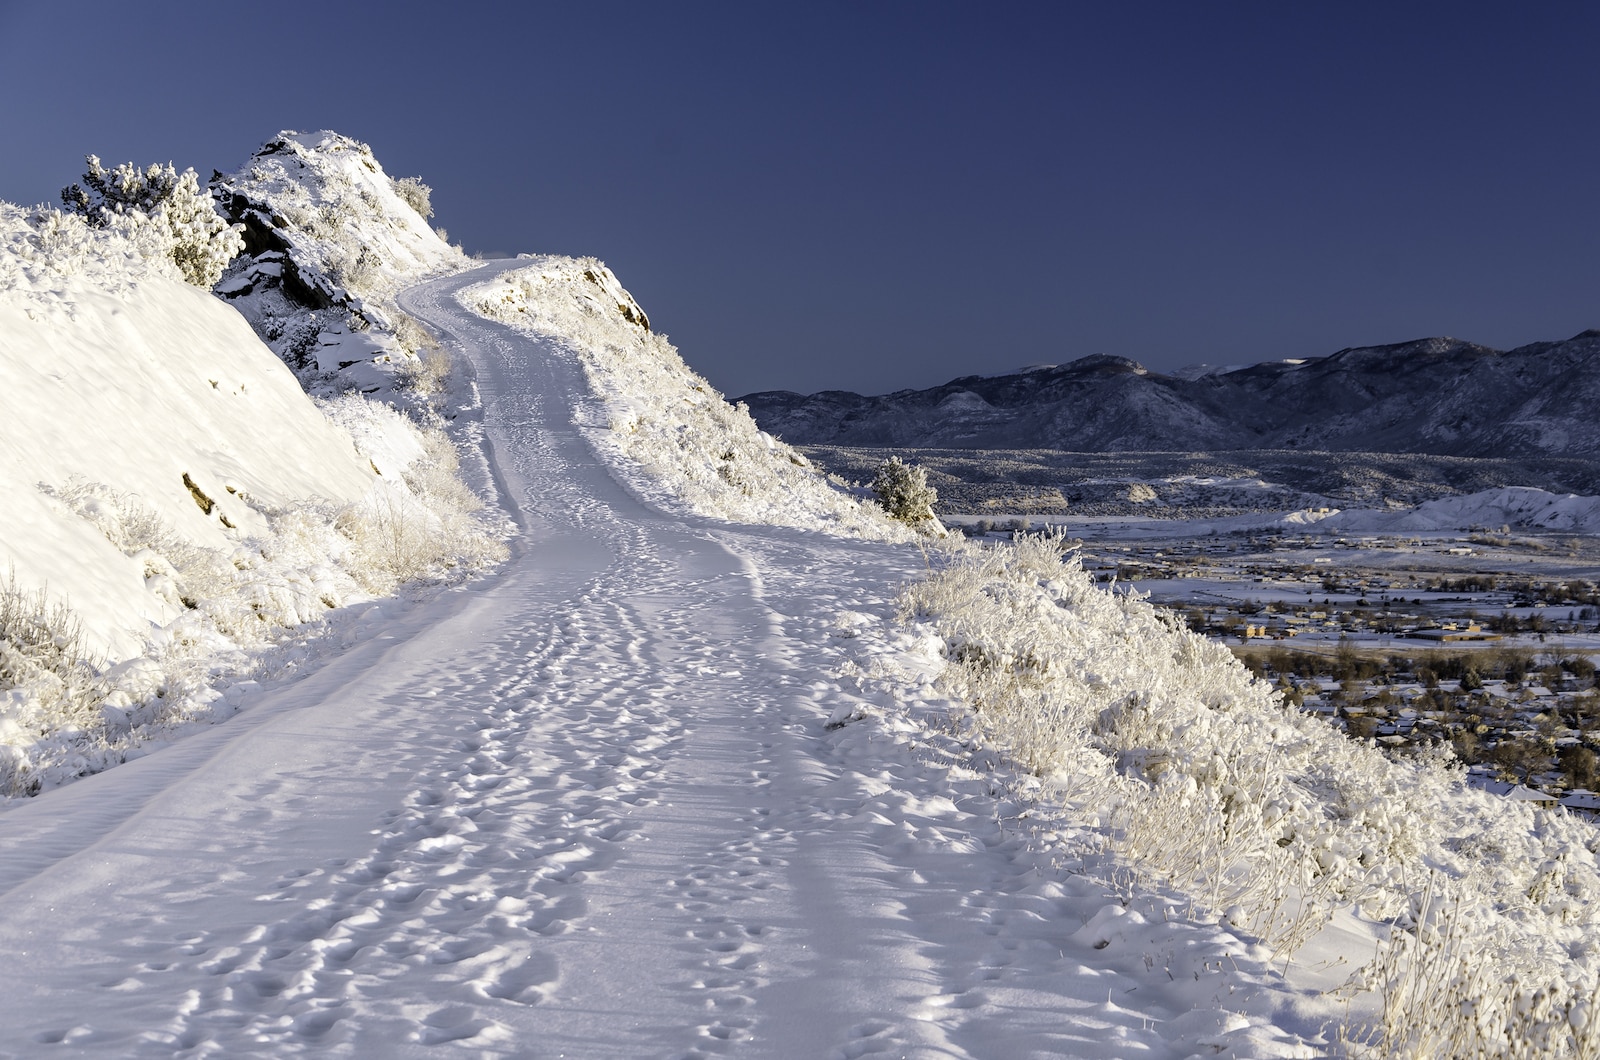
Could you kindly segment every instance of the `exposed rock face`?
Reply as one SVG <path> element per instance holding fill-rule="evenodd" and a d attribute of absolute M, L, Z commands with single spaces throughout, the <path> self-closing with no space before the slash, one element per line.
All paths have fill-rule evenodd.
<path fill-rule="evenodd" d="M 870 397 L 836 390 L 805 396 L 787 392 L 762 392 L 742 398 L 763 428 L 795 444 L 1026 449 L 1049 448 L 1086 452 L 1294 449 L 1428 453 L 1459 456 L 1578 455 L 1600 453 L 1600 331 L 1587 331 L 1564 342 L 1537 343 L 1504 352 L 1446 337 L 1346 350 L 1321 359 L 1270 362 L 1214 374 L 1160 374 L 1123 358 L 1097 356 L 1002 376 L 961 378 L 935 388 Z"/>
<path fill-rule="evenodd" d="M 215 173 L 209 185 L 225 218 L 243 226 L 245 250 L 229 267 L 213 291 L 231 302 L 312 393 L 387 392 L 416 360 L 417 348 L 392 298 L 399 288 L 428 276 L 466 266 L 461 250 L 450 246 L 400 193 L 366 144 L 332 132 L 299 133 L 286 131 L 268 141 L 234 174 Z"/>

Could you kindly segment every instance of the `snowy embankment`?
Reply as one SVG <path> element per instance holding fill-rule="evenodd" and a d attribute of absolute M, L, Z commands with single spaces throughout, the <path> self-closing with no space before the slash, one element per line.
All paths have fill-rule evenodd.
<path fill-rule="evenodd" d="M 761 431 L 743 408 L 729 405 L 706 380 L 691 371 L 665 337 L 650 330 L 648 317 L 605 265 L 592 258 L 537 257 L 460 292 L 465 307 L 533 336 L 551 339 L 581 364 L 592 394 L 579 402 L 577 421 L 620 477 L 642 497 L 655 504 L 716 519 L 826 531 L 873 540 L 910 541 L 917 536 L 870 504 L 829 483 L 795 450 Z"/>
<path fill-rule="evenodd" d="M 138 214 L 115 214 L 115 224 L 93 228 L 77 215 L 0 205 L 0 372 L 7 412 L 0 427 L 0 694 L 0 795 L 24 794 L 124 760 L 149 741 L 231 713 L 257 690 L 261 667 L 294 666 L 294 656 L 268 662 L 267 650 L 312 637 L 349 605 L 391 594 L 402 583 L 480 567 L 504 552 L 472 514 L 478 502 L 456 477 L 456 452 L 445 436 L 378 402 L 333 393 L 316 405 L 235 310 L 184 280 L 157 228 Z M 423 240 L 389 215 L 408 212 L 435 246 L 366 276 L 378 294 L 461 261 L 392 191 L 389 202 L 357 189 L 341 213 L 358 232 L 397 229 Z M 300 277 L 325 276 L 330 248 L 309 244 L 297 261 Z"/>
<path fill-rule="evenodd" d="M 1354 1002 L 1384 998 L 1374 1055 L 1538 1055 L 1592 1055 L 1600 1035 L 1588 1018 L 1596 999 L 1595 961 L 1600 957 L 1600 834 L 1586 821 L 1479 792 L 1442 758 L 1394 759 L 1282 703 L 1276 692 L 1250 675 L 1224 647 L 1192 632 L 1142 599 L 1099 589 L 1057 538 L 1041 537 L 993 550 L 967 549 L 904 597 L 906 614 L 938 633 L 950 663 L 942 680 L 974 733 L 1036 777 L 1044 805 L 1059 805 L 1071 827 L 1062 854 L 1090 859 L 1110 852 L 1136 888 L 1175 892 L 1262 940 L 1284 959 L 1305 948 L 1315 961 L 1330 958 L 1328 924 L 1389 941 L 1373 965 L 1358 951 L 1330 951 L 1347 966 L 1344 989 Z M 1401 973 L 1411 959 L 1428 961 L 1439 982 L 1409 982 Z"/>

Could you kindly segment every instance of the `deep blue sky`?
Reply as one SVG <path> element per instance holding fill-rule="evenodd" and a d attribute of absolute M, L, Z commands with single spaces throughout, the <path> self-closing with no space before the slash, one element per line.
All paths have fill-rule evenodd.
<path fill-rule="evenodd" d="M 1157 367 L 1324 355 L 1342 347 L 1446 333 L 1504 348 L 1600 325 L 1600 79 L 1594 75 L 1600 4 L 1123 3 L 1011 5 L 910 3 L 307 3 L 213 4 L 0 1 L 0 198 L 27 203 L 51 198 L 81 171 L 81 156 L 233 169 L 279 128 L 331 128 L 369 142 L 391 175 L 419 174 L 433 186 L 437 220 L 471 251 L 591 253 L 607 261 L 692 364 L 729 395 L 766 388 L 886 390 L 1105 352 Z"/>

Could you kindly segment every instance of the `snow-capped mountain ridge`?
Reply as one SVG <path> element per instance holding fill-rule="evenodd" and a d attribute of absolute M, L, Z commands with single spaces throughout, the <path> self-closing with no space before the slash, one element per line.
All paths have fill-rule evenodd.
<path fill-rule="evenodd" d="M 804 396 L 779 390 L 742 397 L 762 427 L 794 444 L 993 448 L 1051 448 L 1086 452 L 1272 449 L 1408 452 L 1461 456 L 1600 453 L 1600 426 L 1589 413 L 1600 399 L 1600 331 L 1590 330 L 1565 341 L 1534 343 L 1506 352 L 1448 337 L 1343 349 L 1323 358 L 1272 361 L 1226 371 L 1187 369 L 1166 375 L 1119 356 L 1095 355 L 1055 367 L 991 377 L 966 376 L 926 390 L 903 390 L 874 398 L 835 390 Z M 969 393 L 984 403 L 982 416 L 972 398 L 948 404 L 956 393 Z"/>

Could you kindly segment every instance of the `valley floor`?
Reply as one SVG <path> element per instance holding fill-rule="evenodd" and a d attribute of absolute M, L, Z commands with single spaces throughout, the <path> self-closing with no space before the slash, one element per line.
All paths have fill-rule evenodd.
<path fill-rule="evenodd" d="M 1269 971 L 1259 947 L 1153 900 L 1125 907 L 1102 882 L 1069 871 L 993 780 L 959 766 L 850 681 L 850 615 L 886 621 L 895 589 L 923 569 L 914 549 L 674 518 L 642 505 L 613 481 L 570 420 L 581 371 L 566 354 L 460 311 L 450 294 L 483 271 L 414 290 L 410 306 L 476 367 L 495 477 L 523 530 L 503 571 L 410 610 L 390 632 L 265 695 L 241 716 L 146 757 L 11 807 L 0 829 L 0 1056 L 353 1055 L 932 1057 L 1314 1055 L 1319 1012 Z"/>

